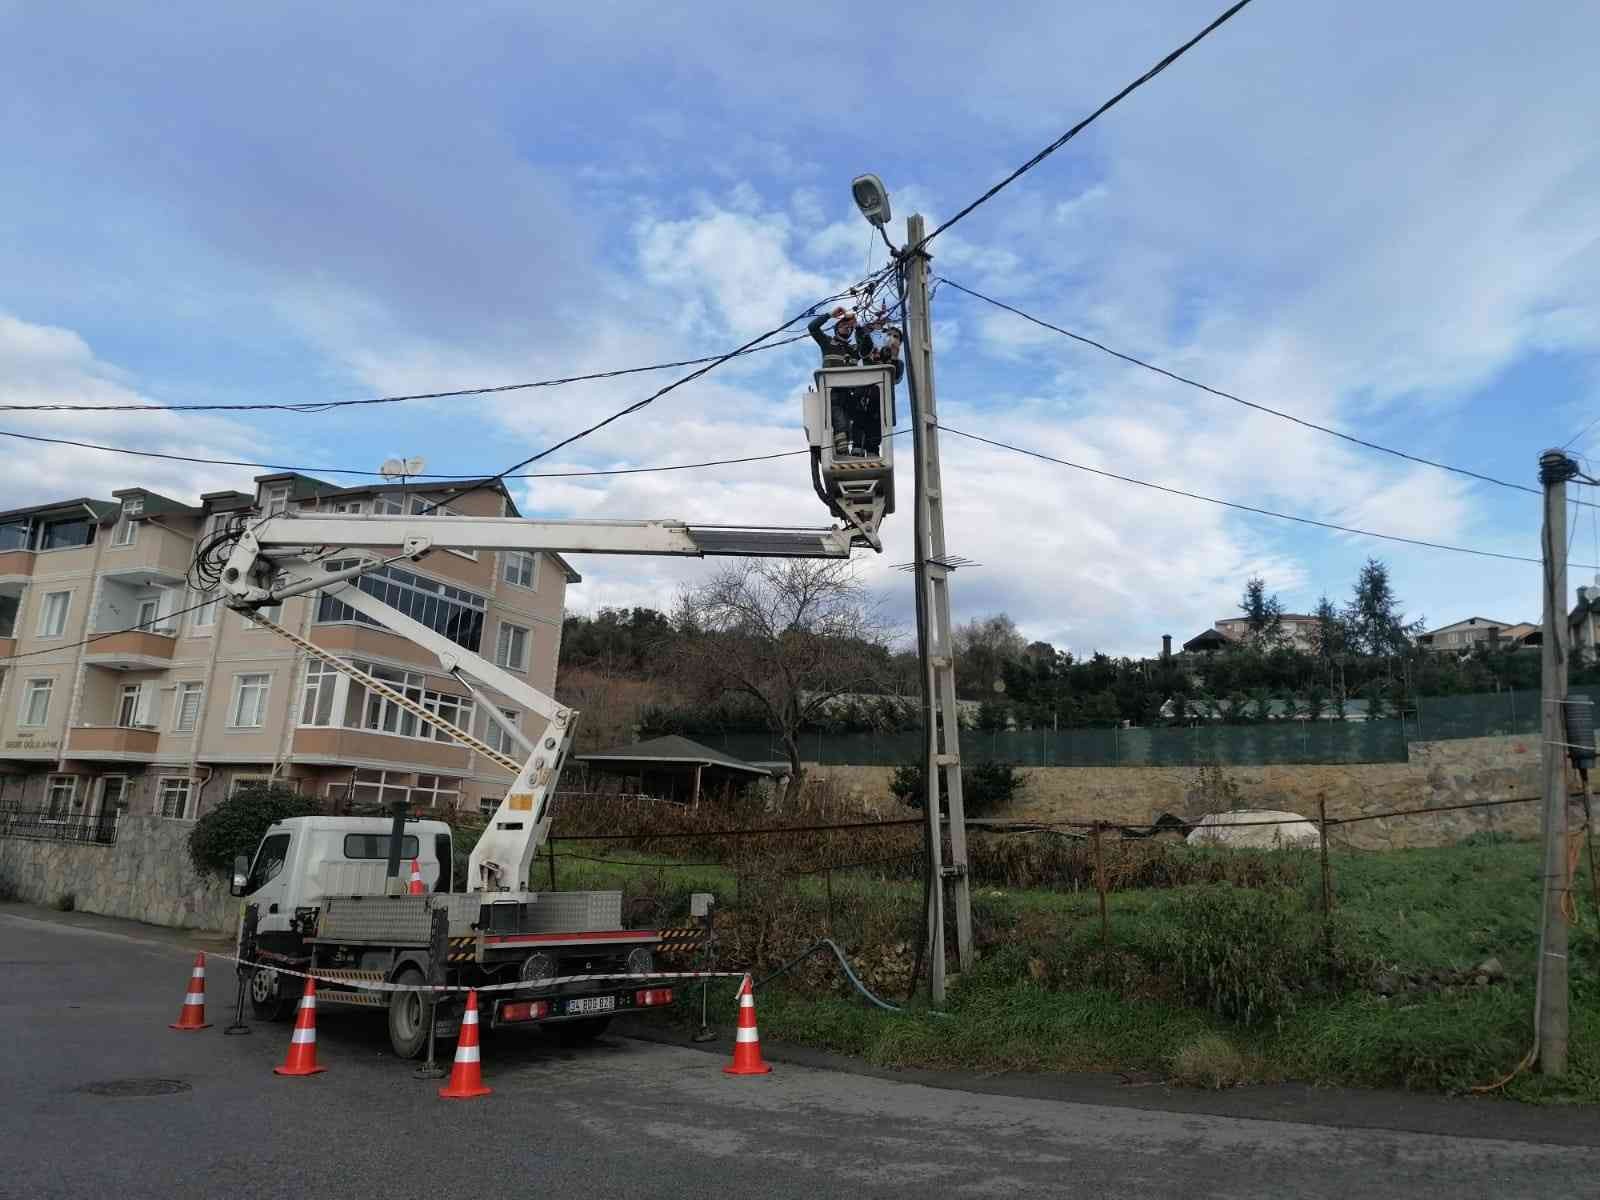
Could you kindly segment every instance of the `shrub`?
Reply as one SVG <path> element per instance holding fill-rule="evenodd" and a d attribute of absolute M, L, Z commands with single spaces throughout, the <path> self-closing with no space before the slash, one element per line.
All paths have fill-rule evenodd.
<path fill-rule="evenodd" d="M 1018 798 L 1027 785 L 1027 776 L 1010 763 L 984 761 L 962 771 L 962 789 L 965 813 L 968 817 L 981 816 L 1008 806 Z M 902 803 L 919 810 L 923 807 L 925 795 L 924 770 L 920 763 L 897 767 L 890 781 L 890 789 Z"/>
<path fill-rule="evenodd" d="M 277 821 L 290 817 L 317 814 L 320 810 L 320 802 L 281 784 L 250 784 L 240 788 L 235 794 L 199 817 L 190 833 L 188 843 L 190 858 L 197 872 L 228 874 L 237 855 L 252 856 L 267 828 Z"/>
<path fill-rule="evenodd" d="M 1318 919 L 1306 910 L 1298 895 L 1284 891 L 1259 891 L 1220 884 L 1188 889 L 1160 902 L 1154 913 L 1158 932 L 1151 952 L 1188 1003 L 1205 1008 L 1220 1017 L 1247 1026 L 1277 1020 L 1294 1011 L 1300 995 L 1318 986 L 1332 967 L 1341 968 L 1343 963 L 1327 961 L 1328 944 Z"/>
<path fill-rule="evenodd" d="M 1235 1086 L 1245 1081 L 1248 1071 L 1245 1059 L 1227 1038 L 1217 1033 L 1204 1033 L 1185 1045 L 1172 1059 L 1172 1081 L 1181 1085 L 1206 1088 L 1215 1090 Z"/>

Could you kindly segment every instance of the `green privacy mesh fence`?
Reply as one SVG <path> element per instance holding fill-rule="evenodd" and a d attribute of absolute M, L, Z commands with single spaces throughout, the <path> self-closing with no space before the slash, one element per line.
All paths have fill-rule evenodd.
<path fill-rule="evenodd" d="M 1247 725 L 1015 731 L 962 730 L 962 752 L 968 761 L 988 759 L 1024 766 L 1184 766 L 1212 762 L 1231 765 L 1406 762 L 1408 742 L 1535 733 L 1540 726 L 1539 694 L 1535 691 L 1506 692 L 1420 699 L 1404 716 L 1367 720 L 1289 720 Z M 832 734 L 808 731 L 801 740 L 803 758 L 830 765 L 899 765 L 919 760 L 924 750 L 920 732 Z M 781 761 L 786 757 L 778 740 L 765 733 L 689 733 L 695 740 L 747 761 Z M 1600 687 L 1573 688 L 1573 697 L 1600 699 Z"/>

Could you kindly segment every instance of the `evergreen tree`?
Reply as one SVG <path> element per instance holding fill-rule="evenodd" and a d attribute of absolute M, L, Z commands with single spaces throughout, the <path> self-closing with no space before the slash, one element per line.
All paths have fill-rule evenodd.
<path fill-rule="evenodd" d="M 1246 618 L 1248 644 L 1255 650 L 1270 650 L 1281 644 L 1284 638 L 1282 623 L 1282 606 L 1276 594 L 1268 596 L 1265 590 L 1266 585 L 1262 577 L 1249 577 L 1239 606 Z"/>

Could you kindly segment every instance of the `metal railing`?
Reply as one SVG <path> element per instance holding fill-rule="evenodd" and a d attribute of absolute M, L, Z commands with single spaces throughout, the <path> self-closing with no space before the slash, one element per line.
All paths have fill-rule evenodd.
<path fill-rule="evenodd" d="M 0 837 L 100 845 L 114 845 L 117 840 L 121 809 L 92 814 L 65 814 L 43 810 L 8 809 L 0 809 Z"/>

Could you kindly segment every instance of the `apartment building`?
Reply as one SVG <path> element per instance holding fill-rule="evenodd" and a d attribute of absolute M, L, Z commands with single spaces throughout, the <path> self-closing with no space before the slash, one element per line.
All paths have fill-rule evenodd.
<path fill-rule="evenodd" d="M 1504 646 L 1538 644 L 1541 625 L 1526 622 L 1514 623 L 1479 617 L 1471 617 L 1419 634 L 1416 642 L 1424 649 L 1438 651 L 1465 652 L 1481 646 L 1500 645 Z"/>
<path fill-rule="evenodd" d="M 189 821 L 244 782 L 274 778 L 315 794 L 365 803 L 402 799 L 422 808 L 492 808 L 512 780 L 508 773 L 395 705 L 190 586 L 187 573 L 197 545 L 233 518 L 294 509 L 387 514 L 419 513 L 433 505 L 460 515 L 518 515 L 509 494 L 495 481 L 342 487 L 302 475 L 282 473 L 256 477 L 256 491 L 207 493 L 195 507 L 137 487 L 113 492 L 111 501 L 81 498 L 0 513 L 0 806 L 41 813 L 46 820 L 112 821 L 125 810 Z M 580 577 L 556 554 L 435 551 L 416 564 L 386 567 L 358 585 L 549 693 L 554 687 L 566 586 Z M 290 598 L 268 615 L 277 623 L 360 667 L 495 748 L 520 756 L 433 656 L 357 614 L 330 592 Z M 536 735 L 544 721 L 488 689 L 510 721 Z"/>

